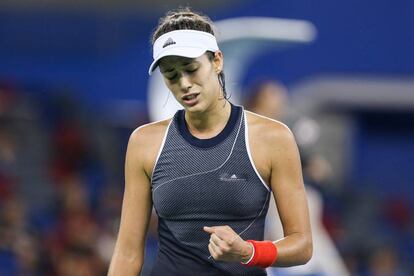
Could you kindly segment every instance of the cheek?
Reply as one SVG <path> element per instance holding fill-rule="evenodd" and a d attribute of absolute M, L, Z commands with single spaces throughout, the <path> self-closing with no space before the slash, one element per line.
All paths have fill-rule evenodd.
<path fill-rule="evenodd" d="M 168 89 L 172 92 L 177 89 L 176 87 L 177 85 L 168 80 L 169 79 L 163 78 L 165 84 Z"/>
<path fill-rule="evenodd" d="M 171 84 L 169 82 L 165 81 L 165 84 L 168 89 L 170 93 L 172 93 L 173 96 L 178 100 L 177 96 L 178 92 L 178 90 L 177 85 Z"/>
<path fill-rule="evenodd" d="M 218 90 L 219 92 L 219 84 L 217 75 L 216 75 L 214 71 L 214 73 L 210 73 L 206 79 L 205 77 L 205 82 L 211 92 L 215 94 Z"/>
<path fill-rule="evenodd" d="M 200 74 L 197 74 L 197 83 L 205 88 L 210 88 L 216 85 L 215 84 L 214 82 L 215 80 L 214 78 L 215 74 L 214 72 L 210 72 L 210 70 L 205 70 L 204 72 L 200 72 Z"/>

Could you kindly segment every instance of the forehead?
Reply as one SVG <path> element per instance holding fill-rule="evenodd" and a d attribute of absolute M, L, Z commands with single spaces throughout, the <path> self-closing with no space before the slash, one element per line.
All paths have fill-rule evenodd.
<path fill-rule="evenodd" d="M 205 61 L 205 54 L 201 56 L 196 58 L 192 58 L 177 56 L 167 56 L 160 59 L 159 64 L 161 70 L 167 70 L 170 68 L 178 66 L 182 66 L 187 65 L 191 63 L 196 63 L 194 62 L 200 63 Z"/>

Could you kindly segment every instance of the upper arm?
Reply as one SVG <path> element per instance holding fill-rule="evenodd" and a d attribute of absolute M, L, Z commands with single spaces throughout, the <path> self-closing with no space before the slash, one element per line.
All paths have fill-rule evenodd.
<path fill-rule="evenodd" d="M 125 187 L 122 208 L 120 227 L 117 240 L 108 275 L 135 275 L 139 274 L 143 264 L 145 241 L 152 208 L 151 183 L 150 179 L 156 156 L 160 146 L 168 124 L 168 120 L 166 120 L 143 126 L 134 131 L 129 140 L 126 154 L 125 165 Z"/>
<path fill-rule="evenodd" d="M 131 136 L 128 145 L 125 162 L 125 186 L 122 209 L 120 226 L 117 243 L 116 253 L 120 253 L 129 259 L 143 258 L 146 234 L 150 217 L 152 207 L 150 179 L 145 169 L 146 155 L 147 154 L 145 150 L 146 146 L 145 140 L 139 128 Z"/>
<path fill-rule="evenodd" d="M 279 125 L 273 128 L 275 133 L 271 142 L 270 140 L 271 148 L 271 185 L 282 224 L 285 237 L 291 234 L 298 233 L 310 236 L 310 229 L 309 214 L 306 194 L 303 182 L 302 171 L 299 153 L 294 137 L 290 130 L 285 125 Z"/>

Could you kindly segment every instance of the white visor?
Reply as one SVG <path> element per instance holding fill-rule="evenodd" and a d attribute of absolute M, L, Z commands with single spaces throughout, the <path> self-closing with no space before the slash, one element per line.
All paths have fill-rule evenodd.
<path fill-rule="evenodd" d="M 149 68 L 149 76 L 158 65 L 158 61 L 165 56 L 179 56 L 191 58 L 196 58 L 202 55 L 207 51 L 215 52 L 215 51 L 219 50 L 216 38 L 211 34 L 206 32 L 193 30 L 176 30 L 164 34 L 156 40 L 153 46 L 153 61 Z"/>

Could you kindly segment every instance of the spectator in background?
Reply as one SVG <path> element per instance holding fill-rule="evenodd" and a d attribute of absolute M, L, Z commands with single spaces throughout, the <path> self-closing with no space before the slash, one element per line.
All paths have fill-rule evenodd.
<path fill-rule="evenodd" d="M 20 103 L 20 98 L 13 86 L 4 83 L 0 83 L 0 275 L 32 275 L 37 271 L 39 262 L 39 245 L 29 222 L 26 205 L 21 197 L 20 190 L 22 181 L 19 172 L 19 162 L 23 158 L 18 154 L 22 152 L 22 148 L 18 124 L 22 111 Z"/>
<path fill-rule="evenodd" d="M 377 276 L 387 276 L 391 275 L 396 276 L 409 276 L 402 267 L 401 269 L 401 264 L 399 260 L 398 255 L 394 248 L 387 246 L 382 246 L 384 247 L 379 247 L 373 250 L 372 254 L 369 259 L 367 275 L 368 276 L 372 275 Z"/>
<path fill-rule="evenodd" d="M 279 82 L 275 81 L 268 80 L 268 81 L 259 82 L 250 90 L 249 97 L 245 104 L 246 109 L 264 116 L 274 119 L 281 119 L 285 120 L 287 116 L 287 112 L 286 106 L 288 103 L 288 97 L 286 87 Z"/>
<path fill-rule="evenodd" d="M 323 184 L 327 183 L 332 173 L 332 169 L 328 161 L 320 154 L 308 154 L 301 152 L 304 179 L 305 183 L 309 206 L 310 217 L 313 235 L 314 251 L 313 257 L 306 265 L 288 268 L 268 268 L 268 275 L 349 275 L 344 264 L 329 235 L 326 231 L 322 223 L 323 203 L 321 193 L 317 190 L 321 189 Z M 286 87 L 278 81 L 270 80 L 260 82 L 253 86 L 246 99 L 245 104 L 247 109 L 256 113 L 282 122 L 290 126 L 294 132 L 305 124 L 307 129 L 310 126 L 317 126 L 315 122 L 308 118 L 298 118 L 299 116 L 293 113 L 291 108 L 289 107 L 288 94 Z M 269 210 L 266 221 L 265 238 L 273 240 L 283 237 L 283 231 L 274 200 L 270 200 Z"/>
<path fill-rule="evenodd" d="M 115 241 L 122 198 L 122 189 L 115 175 L 114 160 L 122 159 L 123 151 L 114 145 L 124 144 L 115 139 L 108 141 L 108 137 L 121 131 L 95 117 L 93 111 L 83 109 L 81 103 L 69 95 L 60 96 L 53 90 L 50 95 L 41 93 L 27 93 L 26 88 L 9 85 L 0 81 L 0 275 L 105 275 Z M 112 161 L 105 168 L 101 165 L 104 159 Z M 109 143 L 112 150 L 107 150 Z"/>

